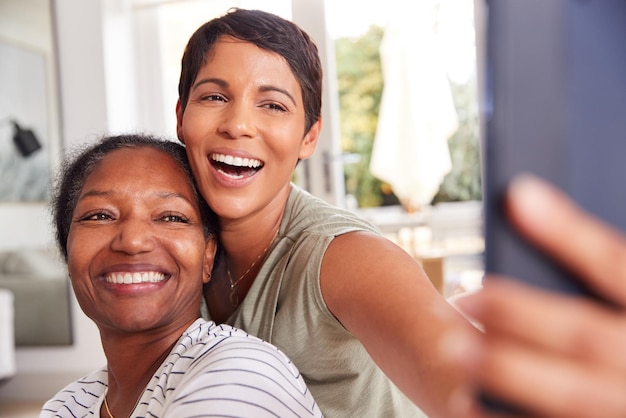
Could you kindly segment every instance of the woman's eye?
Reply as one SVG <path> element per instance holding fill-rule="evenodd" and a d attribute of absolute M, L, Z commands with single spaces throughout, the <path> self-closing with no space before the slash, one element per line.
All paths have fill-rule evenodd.
<path fill-rule="evenodd" d="M 271 110 L 279 111 L 284 112 L 287 110 L 285 107 L 276 103 L 268 103 L 270 104 L 266 104 L 265 107 Z"/>
<path fill-rule="evenodd" d="M 164 222 L 181 223 L 188 223 L 190 222 L 188 218 L 184 216 L 175 214 L 168 214 L 161 217 L 160 220 Z"/>
<path fill-rule="evenodd" d="M 95 213 L 90 213 L 83 216 L 78 219 L 81 221 L 102 221 L 109 220 L 113 219 L 112 216 L 105 212 L 93 212 Z"/>
<path fill-rule="evenodd" d="M 201 100 L 204 101 L 225 101 L 225 99 L 223 96 L 215 94 L 212 94 L 208 95 L 202 96 Z"/>

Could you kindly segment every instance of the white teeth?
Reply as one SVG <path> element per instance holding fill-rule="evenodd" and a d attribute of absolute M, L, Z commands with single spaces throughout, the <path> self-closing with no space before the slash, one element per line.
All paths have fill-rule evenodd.
<path fill-rule="evenodd" d="M 244 175 L 239 175 L 228 173 L 222 170 L 218 170 L 224 175 L 232 179 L 241 179 L 245 177 Z"/>
<path fill-rule="evenodd" d="M 238 167 L 259 168 L 263 163 L 259 160 L 239 157 L 235 157 L 231 155 L 217 154 L 212 154 L 211 158 L 215 161 L 229 165 Z"/>
<path fill-rule="evenodd" d="M 123 284 L 150 283 L 154 283 L 159 282 L 165 279 L 165 275 L 163 273 L 153 272 L 121 272 L 117 273 L 114 273 L 104 276 L 107 283 Z"/>

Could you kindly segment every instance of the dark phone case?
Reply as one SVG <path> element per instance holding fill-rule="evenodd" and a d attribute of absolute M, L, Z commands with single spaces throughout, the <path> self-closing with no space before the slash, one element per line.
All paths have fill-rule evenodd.
<path fill-rule="evenodd" d="M 626 0 L 493 0 L 488 2 L 487 57 L 485 101 L 482 105 L 486 132 L 483 143 L 485 224 L 485 269 L 487 273 L 503 274 L 550 290 L 595 296 L 579 283 L 575 276 L 557 265 L 518 236 L 509 225 L 503 213 L 502 200 L 507 184 L 519 172 L 529 172 L 548 180 L 562 189 L 585 209 L 626 232 L 626 61 Z M 505 410 L 510 409 L 483 393 L 483 404 L 492 409 Z"/>

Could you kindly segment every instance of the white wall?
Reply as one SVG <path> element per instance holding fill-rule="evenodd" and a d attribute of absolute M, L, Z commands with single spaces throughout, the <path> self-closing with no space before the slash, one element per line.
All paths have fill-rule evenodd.
<path fill-rule="evenodd" d="M 100 0 L 54 0 L 57 32 L 62 134 L 63 144 L 67 147 L 89 137 L 103 133 L 107 127 L 107 122 L 102 41 L 102 16 Z M 11 401 L 43 401 L 51 396 L 69 381 L 98 367 L 105 363 L 97 330 L 91 321 L 85 317 L 74 299 L 72 309 L 74 344 L 68 347 L 34 348 L 19 348 L 16 353 L 17 375 L 0 387 L 0 403 Z M 43 204 L 5 204 L 0 206 L 0 230 L 2 234 L 1 246 L 10 248 L 46 246 L 51 242 L 51 234 L 48 224 L 47 213 Z"/>

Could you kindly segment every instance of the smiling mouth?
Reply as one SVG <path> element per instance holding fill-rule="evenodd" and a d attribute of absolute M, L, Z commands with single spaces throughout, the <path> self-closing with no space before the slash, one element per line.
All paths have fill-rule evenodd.
<path fill-rule="evenodd" d="M 131 284 L 152 283 L 156 283 L 165 280 L 165 274 L 151 271 L 152 272 L 121 272 L 108 274 L 105 276 L 105 280 L 107 283 L 122 284 Z"/>
<path fill-rule="evenodd" d="M 218 171 L 231 178 L 238 179 L 252 176 L 258 172 L 264 165 L 262 161 L 256 159 L 237 157 L 221 154 L 211 154 L 210 158 L 213 165 Z"/>

